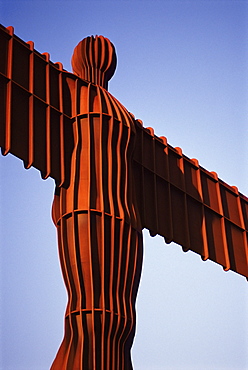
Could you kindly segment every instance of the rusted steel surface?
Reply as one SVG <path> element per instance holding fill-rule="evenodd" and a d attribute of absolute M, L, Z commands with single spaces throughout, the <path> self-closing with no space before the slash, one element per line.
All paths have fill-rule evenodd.
<path fill-rule="evenodd" d="M 70 169 L 70 157 L 74 146 L 73 142 L 71 100 L 69 88 L 65 80 L 69 77 L 73 80 L 73 74 L 64 71 L 61 63 L 52 64 L 47 53 L 41 54 L 35 50 L 33 42 L 26 43 L 13 34 L 13 27 L 4 28 L 0 26 L 0 46 L 1 50 L 0 67 L 0 92 L 1 96 L 0 105 L 1 109 L 0 124 L 0 145 L 4 155 L 11 153 L 24 161 L 25 168 L 33 166 L 40 170 L 43 178 L 53 177 L 58 185 L 68 185 Z"/>
<path fill-rule="evenodd" d="M 216 173 L 208 171 L 201 167 L 196 159 L 190 159 L 182 154 L 181 148 L 174 148 L 168 144 L 166 138 L 155 136 L 151 128 L 143 128 L 141 121 L 136 121 L 136 144 L 133 163 L 133 172 L 135 179 L 135 185 L 138 190 L 136 196 L 142 227 L 147 228 L 152 236 L 158 234 L 164 237 L 167 243 L 173 241 L 181 245 L 184 251 L 190 250 L 201 255 L 204 260 L 209 259 L 223 266 L 225 270 L 232 270 L 248 278 L 248 249 L 247 245 L 248 213 L 248 198 L 238 192 L 236 187 L 230 186 L 218 178 Z"/>
<path fill-rule="evenodd" d="M 71 180 L 68 189 L 58 187 L 53 204 L 53 219 L 58 230 L 59 250 L 62 270 L 69 297 L 65 317 L 65 333 L 63 341 L 51 369 L 132 369 L 130 351 L 133 340 L 135 324 L 135 303 L 142 262 L 142 239 L 141 228 L 137 220 L 131 174 L 131 159 L 135 133 L 134 118 L 102 87 L 78 79 L 71 91 L 76 118 L 74 125 L 74 139 L 75 145 L 71 161 Z M 99 43 L 105 56 L 111 58 L 101 65 L 107 68 L 111 63 L 113 47 L 106 39 L 92 37 L 85 40 L 88 45 L 87 56 L 91 56 L 95 46 Z M 74 50 L 73 63 L 80 66 L 85 52 L 81 55 L 82 43 Z M 89 68 L 84 75 L 85 80 L 91 80 L 92 72 Z M 95 76 L 105 75 L 95 66 Z M 103 76 L 98 82 L 106 86 L 106 82 Z M 107 50 L 103 50 L 105 43 Z"/>
<path fill-rule="evenodd" d="M 13 73 L 7 75 L 8 59 L 3 69 L 5 73 L 3 89 L 5 95 L 10 88 L 10 114 L 4 113 L 5 120 L 2 124 L 4 137 L 2 144 L 4 154 L 11 153 L 24 160 L 26 167 L 33 165 L 40 170 L 43 175 L 55 178 L 57 185 L 53 206 L 53 220 L 57 228 L 60 260 L 63 275 L 68 294 L 68 303 L 65 315 L 65 329 L 64 338 L 51 369 L 132 369 L 130 352 L 135 331 L 135 303 L 141 271 L 143 246 L 141 228 L 135 203 L 132 178 L 132 157 L 135 135 L 135 121 L 133 116 L 114 98 L 106 90 L 108 80 L 114 72 L 116 61 L 114 46 L 104 37 L 86 39 L 75 49 L 72 63 L 77 73 L 84 77 L 84 80 L 58 68 L 38 53 L 7 31 L 6 55 L 14 55 L 10 59 L 15 59 L 15 49 L 10 48 L 13 43 L 19 46 L 21 57 L 28 66 L 30 78 L 25 86 Z M 52 106 L 51 76 L 53 72 L 57 74 L 57 93 Z M 29 87 L 36 75 L 44 84 L 37 93 Z M 45 111 L 40 110 L 36 116 L 32 106 L 41 102 Z M 40 63 L 36 70 L 31 61 L 37 57 Z M 70 164 L 68 172 L 63 172 L 62 166 L 65 162 Z M 22 92 L 16 97 L 12 95 L 16 87 Z M 59 114 L 59 120 L 54 121 L 51 112 Z M 94 63 L 94 72 L 86 65 L 90 63 Z M 93 75 L 98 85 L 90 83 Z M 98 58 L 98 51 L 103 53 L 104 58 Z M 65 150 L 69 138 L 70 150 Z M 38 161 L 39 150 L 43 160 Z M 22 131 L 23 124 L 28 126 Z M 34 135 L 38 130 L 39 138 Z M 53 132 L 53 123 L 57 129 Z M 52 147 L 58 150 L 52 153 Z M 23 137 L 20 143 L 17 138 Z"/>
<path fill-rule="evenodd" d="M 68 294 L 68 303 L 65 315 L 65 333 L 63 341 L 51 369 L 132 369 L 130 352 L 135 330 L 135 303 L 142 263 L 142 229 L 147 228 L 151 235 L 161 234 L 167 243 L 174 241 L 182 246 L 184 251 L 191 250 L 201 255 L 204 260 L 209 259 L 248 278 L 247 222 L 248 202 L 246 197 L 219 179 L 217 175 L 202 168 L 195 159 L 190 159 L 183 155 L 181 149 L 170 146 L 165 138 L 155 136 L 152 128 L 144 128 L 141 121 L 137 120 L 107 91 L 108 81 L 113 75 L 116 65 L 114 46 L 103 36 L 86 38 L 75 48 L 72 60 L 74 74 L 65 71 L 60 63 L 51 63 L 48 54 L 41 54 L 35 50 L 32 42 L 26 43 L 14 35 L 12 27 L 6 29 L 1 26 L 0 31 L 0 92 L 0 145 L 4 155 L 11 153 L 23 160 L 26 168 L 33 166 L 40 170 L 43 178 L 52 177 L 56 182 L 56 191 L 53 206 L 53 220 L 57 228 L 61 267 Z"/>

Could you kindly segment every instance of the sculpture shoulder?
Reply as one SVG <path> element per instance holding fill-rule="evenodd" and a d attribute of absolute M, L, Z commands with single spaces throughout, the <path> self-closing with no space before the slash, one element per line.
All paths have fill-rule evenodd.
<path fill-rule="evenodd" d="M 135 131 L 135 116 L 130 112 L 128 110 L 119 100 L 110 93 L 104 89 L 100 87 L 101 91 L 102 96 L 103 95 L 104 99 L 102 100 L 103 106 L 102 106 L 104 111 L 108 114 L 110 113 L 113 117 L 119 121 L 123 122 L 125 124 L 130 127 Z"/>
<path fill-rule="evenodd" d="M 111 117 L 117 121 L 121 122 L 125 125 L 132 128 L 134 131 L 134 124 L 135 118 L 133 114 L 129 112 L 126 108 L 120 101 L 104 88 L 98 85 L 96 85 L 80 78 L 75 75 L 70 73 L 66 73 L 65 75 L 67 87 L 69 89 L 72 102 L 72 116 L 86 115 L 94 114 L 106 116 Z"/>

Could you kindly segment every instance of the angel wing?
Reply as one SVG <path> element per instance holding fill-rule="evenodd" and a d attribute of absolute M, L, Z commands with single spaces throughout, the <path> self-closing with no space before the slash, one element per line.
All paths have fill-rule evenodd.
<path fill-rule="evenodd" d="M 164 237 L 167 243 L 174 241 L 182 246 L 184 251 L 191 250 L 201 255 L 204 260 L 209 259 L 222 265 L 225 270 L 229 269 L 248 277 L 247 219 L 248 209 L 248 199 L 235 188 L 228 185 L 218 178 L 215 173 L 209 172 L 200 166 L 196 160 L 192 160 L 183 155 L 181 149 L 171 147 L 164 138 L 155 137 L 152 129 L 146 129 L 136 120 L 136 142 L 133 163 L 133 173 L 136 190 L 136 199 L 143 228 L 147 228 L 153 236 L 158 234 Z M 40 170 L 43 178 L 50 176 L 55 179 L 58 186 L 67 186 L 69 181 L 70 161 L 74 145 L 72 127 L 74 117 L 70 90 L 78 79 L 75 75 L 65 71 L 60 63 L 51 63 L 48 54 L 41 54 L 36 51 L 32 42 L 26 43 L 14 35 L 12 27 L 6 28 L 0 25 L 0 48 L 1 52 L 0 67 L 0 144 L 3 154 L 11 153 L 23 160 L 26 168 L 33 166 Z"/>
<path fill-rule="evenodd" d="M 137 137 L 133 163 L 137 202 L 143 228 L 147 228 L 152 236 L 158 234 L 164 237 L 167 243 L 173 241 L 181 245 L 184 251 L 190 250 L 201 255 L 203 260 L 209 259 L 223 266 L 225 270 L 232 270 L 248 278 L 248 259 L 247 236 L 248 222 L 247 218 L 248 210 L 248 199 L 238 191 L 237 187 L 232 187 L 219 179 L 216 173 L 210 172 L 199 166 L 198 161 L 194 159 L 190 159 L 183 155 L 181 149 L 170 146 L 164 137 L 159 138 L 154 135 L 153 129 L 149 128 L 145 129 L 140 122 L 136 121 Z"/>
<path fill-rule="evenodd" d="M 71 104 L 71 96 L 68 88 L 74 81 L 74 75 L 63 70 L 62 64 L 50 62 L 48 54 L 41 54 L 35 50 L 32 42 L 25 43 L 14 34 L 13 27 L 6 28 L 0 25 L 0 95 L 0 144 L 3 155 L 11 153 L 23 160 L 26 168 L 33 166 L 39 170 L 43 178 L 53 177 L 58 185 L 66 186 L 69 180 L 69 167 L 70 159 L 73 148 L 73 142 Z"/>

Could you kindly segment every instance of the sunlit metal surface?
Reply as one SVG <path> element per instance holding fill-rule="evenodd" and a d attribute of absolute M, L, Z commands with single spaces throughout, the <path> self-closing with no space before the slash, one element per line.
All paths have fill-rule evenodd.
<path fill-rule="evenodd" d="M 186 157 L 180 148 L 174 148 L 168 144 L 166 138 L 155 136 L 152 128 L 144 128 L 142 122 L 129 113 L 107 90 L 109 80 L 115 71 L 116 57 L 114 47 L 109 40 L 101 36 L 85 38 L 75 49 L 72 59 L 74 74 L 65 71 L 61 63 L 51 63 L 48 54 L 41 54 L 35 50 L 32 42 L 26 43 L 14 35 L 13 28 L 0 26 L 0 82 L 0 144 L 3 155 L 11 153 L 23 160 L 25 168 L 35 167 L 41 172 L 42 178 L 53 177 L 56 183 L 56 191 L 53 206 L 53 220 L 57 228 L 61 267 L 68 294 L 68 303 L 65 315 L 65 333 L 63 341 L 51 369 L 132 369 L 130 351 L 135 331 L 135 303 L 142 263 L 142 229 L 147 228 L 152 236 L 158 234 L 164 237 L 167 243 L 173 241 L 182 246 L 184 251 L 190 250 L 223 266 L 225 270 L 231 270 L 248 277 L 247 225 L 248 201 L 246 197 L 218 178 L 217 174 L 206 170 L 199 165 L 197 160 Z"/>

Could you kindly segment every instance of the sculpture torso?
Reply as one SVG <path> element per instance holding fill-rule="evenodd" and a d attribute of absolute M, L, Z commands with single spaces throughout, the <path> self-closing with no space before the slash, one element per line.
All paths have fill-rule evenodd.
<path fill-rule="evenodd" d="M 62 217 L 68 216 L 75 212 L 85 212 L 89 210 L 106 214 L 122 219 L 131 224 L 135 228 L 140 230 L 137 212 L 135 208 L 134 201 L 132 174 L 130 167 L 135 138 L 134 118 L 114 97 L 103 88 L 84 81 L 81 86 L 77 86 L 80 103 L 79 107 L 80 111 L 75 118 L 73 131 L 75 144 L 71 162 L 71 175 L 69 189 L 61 188 L 55 197 L 53 207 L 53 219 L 56 225 Z"/>

